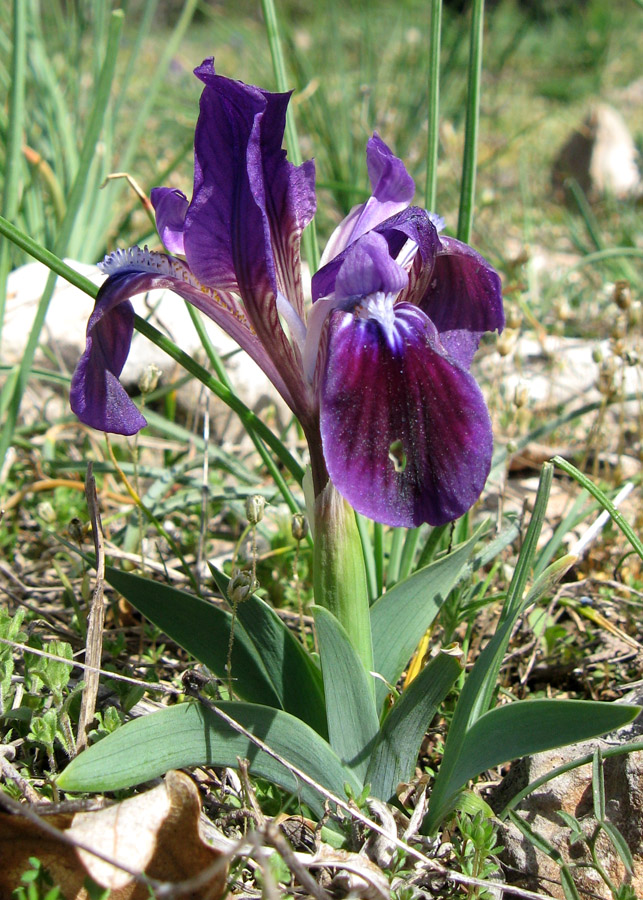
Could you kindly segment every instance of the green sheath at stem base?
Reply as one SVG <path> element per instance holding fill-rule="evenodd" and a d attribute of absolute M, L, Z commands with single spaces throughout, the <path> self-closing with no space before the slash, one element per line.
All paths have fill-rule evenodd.
<path fill-rule="evenodd" d="M 344 627 L 367 672 L 373 670 L 373 659 L 369 605 L 361 542 L 355 519 L 354 512 L 329 481 L 314 502 L 314 591 L 315 603 L 328 609 Z"/>

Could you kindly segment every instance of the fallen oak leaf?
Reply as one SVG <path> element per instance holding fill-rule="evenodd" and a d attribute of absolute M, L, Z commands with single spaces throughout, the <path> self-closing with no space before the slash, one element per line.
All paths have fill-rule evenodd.
<path fill-rule="evenodd" d="M 45 832 L 33 820 L 16 815 L 0 813 L 0 900 L 14 900 L 12 891 L 21 886 L 21 877 L 30 867 L 29 858 L 34 857 L 39 858 L 43 868 L 48 871 L 54 883 L 60 885 L 67 900 L 83 900 L 87 895 L 83 890 L 83 882 L 86 874 L 79 865 L 77 857 L 72 846 L 62 843 L 55 835 Z M 72 818 L 71 814 L 61 814 L 46 817 L 46 822 L 62 833 L 69 827 Z"/>
<path fill-rule="evenodd" d="M 37 856 L 68 900 L 87 900 L 88 895 L 82 883 L 87 875 L 101 887 L 111 889 L 110 900 L 149 900 L 150 888 L 146 880 L 170 883 L 194 879 L 212 869 L 196 889 L 183 896 L 220 898 L 226 890 L 227 863 L 225 855 L 204 843 L 199 830 L 200 800 L 197 788 L 188 776 L 180 772 L 169 772 L 162 784 L 151 790 L 101 810 L 49 818 L 47 822 L 59 830 L 59 838 L 32 821 L 15 816 L 0 816 L 0 900 L 9 900 L 12 890 L 19 886 L 21 874 L 27 869 L 29 856 Z M 95 856 L 89 848 L 93 849 L 113 862 Z M 71 847 L 69 840 L 83 846 Z"/>

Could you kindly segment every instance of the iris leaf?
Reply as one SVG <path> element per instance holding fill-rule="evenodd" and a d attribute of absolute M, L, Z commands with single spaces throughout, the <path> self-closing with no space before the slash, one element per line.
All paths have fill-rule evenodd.
<path fill-rule="evenodd" d="M 389 685 L 396 683 L 424 634 L 434 620 L 448 595 L 463 573 L 484 527 L 465 543 L 446 556 L 418 571 L 403 581 L 398 583 L 375 602 L 371 608 L 374 665 L 375 669 Z M 387 692 L 386 684 L 378 681 L 376 685 L 377 707 L 381 707 Z"/>
<path fill-rule="evenodd" d="M 444 698 L 460 673 L 462 667 L 458 657 L 447 651 L 443 651 L 431 660 L 403 693 L 385 720 L 371 757 L 365 780 L 371 787 L 371 794 L 385 801 L 392 800 L 398 783 L 409 781 L 413 773 L 422 740 L 439 704 Z"/>
<path fill-rule="evenodd" d="M 374 694 L 370 679 L 345 630 L 337 619 L 325 608 L 316 605 L 313 609 L 322 665 L 330 745 L 344 763 L 362 782 L 366 773 L 375 739 L 380 728 L 374 701 Z"/>
<path fill-rule="evenodd" d="M 256 654 L 260 657 L 283 709 L 305 722 L 324 738 L 328 735 L 324 697 L 321 673 L 306 650 L 272 608 L 256 596 L 251 596 L 237 606 L 236 615 L 256 649 Z M 233 666 L 233 678 L 237 677 Z"/>
<path fill-rule="evenodd" d="M 116 790 L 144 782 L 175 768 L 203 765 L 236 767 L 238 758 L 248 758 L 250 774 L 265 778 L 298 796 L 318 815 L 323 815 L 323 798 L 312 788 L 301 782 L 282 764 L 257 747 L 250 739 L 234 730 L 213 712 L 196 703 L 184 703 L 129 722 L 75 758 L 59 777 L 58 784 L 63 790 L 73 792 L 83 791 L 100 792 Z M 345 769 L 326 742 L 304 723 L 282 711 L 254 704 L 222 702 L 216 706 L 265 743 L 275 752 L 330 791 L 344 797 L 344 784 L 348 782 L 358 794 L 361 786 L 349 770 Z"/>
<path fill-rule="evenodd" d="M 488 769 L 514 759 L 585 740 L 622 727 L 632 721 L 640 711 L 640 706 L 593 701 L 544 699 L 520 701 L 497 707 L 481 716 L 468 731 L 460 748 L 458 758 L 444 793 L 445 807 L 467 781 Z"/>
<path fill-rule="evenodd" d="M 106 579 L 140 612 L 189 653 L 205 665 L 216 675 L 224 678 L 232 616 L 230 612 L 180 589 L 155 582 L 137 575 L 106 567 Z M 241 624 L 235 626 L 231 664 L 235 690 L 243 699 L 268 706 L 280 707 L 280 699 L 252 642 Z"/>

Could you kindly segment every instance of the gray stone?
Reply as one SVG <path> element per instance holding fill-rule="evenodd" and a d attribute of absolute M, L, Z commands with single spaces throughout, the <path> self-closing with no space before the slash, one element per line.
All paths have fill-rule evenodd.
<path fill-rule="evenodd" d="M 558 815 L 561 810 L 581 819 L 584 832 L 591 835 L 596 823 L 593 815 L 592 766 L 588 764 L 571 770 L 544 784 L 525 798 L 516 810 L 533 830 L 555 848 L 572 868 L 574 880 L 581 896 L 585 890 L 592 896 L 611 900 L 611 893 L 594 868 L 584 865 L 591 861 L 585 843 L 570 843 L 570 830 Z M 617 885 L 623 882 L 631 885 L 636 897 L 643 897 L 643 751 L 636 751 L 606 758 L 604 764 L 606 819 L 620 831 L 633 856 L 633 876 L 628 874 L 611 841 L 602 833 L 597 842 L 598 857 L 610 879 Z M 564 764 L 594 752 L 598 745 L 603 751 L 641 738 L 643 719 L 640 715 L 632 725 L 604 738 L 585 742 L 542 753 L 517 761 L 489 799 L 493 808 L 499 813 L 511 798 L 530 783 Z M 507 820 L 500 825 L 499 841 L 505 848 L 502 858 L 523 886 L 546 891 L 553 897 L 564 900 L 558 864 L 524 837 L 517 827 Z M 642 698 L 638 696 L 628 700 L 640 703 Z"/>

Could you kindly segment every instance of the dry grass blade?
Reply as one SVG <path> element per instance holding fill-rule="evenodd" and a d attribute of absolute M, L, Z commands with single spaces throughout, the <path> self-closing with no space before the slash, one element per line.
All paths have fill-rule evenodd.
<path fill-rule="evenodd" d="M 87 731 L 94 717 L 99 684 L 99 671 L 102 655 L 105 608 L 104 609 L 104 588 L 105 558 L 102 525 L 98 504 L 95 480 L 92 469 L 92 462 L 88 463 L 85 485 L 85 491 L 92 528 L 96 557 L 96 579 L 88 622 L 86 648 L 86 661 L 87 665 L 85 687 L 82 694 L 77 740 L 77 753 L 87 746 Z"/>

